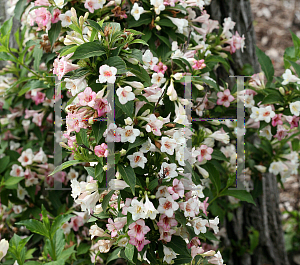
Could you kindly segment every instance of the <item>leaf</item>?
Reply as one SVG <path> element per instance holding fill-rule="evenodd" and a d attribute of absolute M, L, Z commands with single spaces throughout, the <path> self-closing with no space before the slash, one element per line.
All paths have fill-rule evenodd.
<path fill-rule="evenodd" d="M 81 243 L 80 243 L 79 247 L 77 249 L 77 255 L 81 255 L 86 253 L 90 250 L 90 246 L 89 244 Z"/>
<path fill-rule="evenodd" d="M 5 181 L 4 184 L 6 186 L 10 186 L 14 185 L 18 183 L 24 179 L 24 177 L 11 177 Z"/>
<path fill-rule="evenodd" d="M 279 103 L 283 102 L 283 97 L 278 93 L 279 94 L 275 93 L 277 94 L 273 93 L 275 94 L 270 94 L 268 95 L 262 100 L 261 104 L 270 104 Z"/>
<path fill-rule="evenodd" d="M 97 145 L 103 136 L 104 131 L 107 129 L 107 124 L 103 122 L 97 122 L 92 125 L 92 128 L 95 138 L 96 143 Z"/>
<path fill-rule="evenodd" d="M 136 59 L 141 63 L 143 63 L 142 56 L 143 56 L 142 51 L 137 49 L 133 49 L 131 54 L 128 54 L 129 59 L 130 58 L 134 58 Z"/>
<path fill-rule="evenodd" d="M 185 242 L 183 238 L 182 237 L 173 235 L 172 238 L 171 242 L 169 242 L 167 243 L 167 247 L 170 247 L 176 253 L 180 255 L 182 255 L 186 257 L 190 257 L 191 260 L 191 257 L 189 253 Z"/>
<path fill-rule="evenodd" d="M 162 19 L 159 21 L 155 23 L 161 26 L 169 27 L 173 27 L 172 28 L 177 26 L 174 24 L 173 23 L 171 20 L 167 19 Z"/>
<path fill-rule="evenodd" d="M 231 196 L 241 200 L 242 201 L 246 201 L 246 202 L 254 204 L 256 207 L 256 205 L 251 194 L 245 190 L 226 190 L 219 195 L 220 196 Z"/>
<path fill-rule="evenodd" d="M 15 224 L 20 225 L 24 225 L 26 228 L 32 232 L 39 234 L 48 238 L 49 238 L 49 232 L 43 224 L 42 222 L 32 219 L 28 220 L 24 220 Z"/>
<path fill-rule="evenodd" d="M 103 33 L 103 28 L 96 22 L 92 20 L 88 19 L 87 18 L 87 22 L 91 25 L 90 26 L 98 31 L 102 31 Z"/>
<path fill-rule="evenodd" d="M 109 256 L 106 262 L 106 264 L 109 264 L 109 262 L 113 261 L 119 258 L 119 254 L 121 250 L 120 246 L 119 248 L 116 248 Z"/>
<path fill-rule="evenodd" d="M 68 49 L 64 49 L 61 53 L 60 51 L 60 56 L 65 56 L 76 51 L 76 49 L 80 46 L 75 45 L 71 47 L 66 46 L 68 47 L 65 47 Z"/>
<path fill-rule="evenodd" d="M 117 95 L 115 95 L 115 103 L 117 106 L 119 108 L 130 117 L 133 118 L 134 106 L 134 102 L 133 100 L 129 101 L 125 104 L 121 104 L 119 101 L 119 99 Z"/>
<path fill-rule="evenodd" d="M 296 73 L 298 76 L 299 78 L 300 76 L 300 65 L 295 62 L 291 61 L 289 61 L 290 63 L 293 67 L 296 72 Z"/>
<path fill-rule="evenodd" d="M 106 210 L 108 206 L 110 200 L 114 192 L 112 189 L 107 195 L 105 195 L 104 199 L 103 197 L 102 206 L 103 212 L 106 212 Z"/>
<path fill-rule="evenodd" d="M 63 260 L 65 261 L 69 258 L 72 253 L 75 253 L 75 249 L 74 251 L 75 245 L 74 245 L 69 248 L 65 250 L 63 250 L 63 252 L 59 255 L 57 259 L 59 260 Z"/>
<path fill-rule="evenodd" d="M 79 59 L 83 59 L 95 56 L 101 56 L 105 54 L 106 54 L 106 52 L 104 48 L 100 43 L 99 41 L 95 41 L 97 42 L 92 42 L 84 43 L 79 46 L 78 47 L 71 58 L 70 59 L 74 60 Z"/>
<path fill-rule="evenodd" d="M 56 167 L 55 170 L 48 176 L 51 176 L 73 165 L 80 163 L 82 163 L 82 161 L 78 160 L 70 160 L 72 161 L 67 161 L 65 162 L 61 165 Z"/>
<path fill-rule="evenodd" d="M 118 170 L 124 181 L 129 185 L 131 190 L 133 194 L 134 196 L 135 194 L 136 176 L 134 171 L 132 167 L 129 166 L 125 167 L 124 166 L 120 164 L 119 166 L 118 164 Z"/>
<path fill-rule="evenodd" d="M 112 27 L 112 33 L 115 32 L 117 32 L 121 30 L 121 26 L 120 23 L 114 22 L 106 22 L 104 23 L 103 24 L 103 28 L 108 27 L 106 26 Z"/>
<path fill-rule="evenodd" d="M 294 55 L 298 58 L 299 57 L 300 49 L 300 39 L 296 36 L 298 35 L 295 35 L 290 29 L 290 32 L 292 36 L 292 40 L 294 45 L 295 51 L 297 54 Z"/>
<path fill-rule="evenodd" d="M 209 171 L 209 177 L 217 191 L 217 195 L 219 193 L 221 186 L 221 184 L 219 172 L 214 165 L 209 162 L 202 166 L 208 173 Z"/>
<path fill-rule="evenodd" d="M 48 32 L 49 42 L 50 40 L 51 46 L 52 48 L 53 46 L 53 45 L 57 39 L 61 31 L 61 23 L 59 20 L 59 22 L 52 24 L 51 23 L 51 28 Z"/>
<path fill-rule="evenodd" d="M 123 74 L 127 72 L 126 67 L 126 65 L 123 59 L 122 59 L 118 56 L 112 56 L 114 57 L 110 57 L 109 59 L 102 62 L 102 65 L 109 65 L 109 66 L 117 68 L 117 74 Z"/>
<path fill-rule="evenodd" d="M 36 45 L 33 51 L 34 65 L 34 70 L 37 71 L 39 70 L 39 67 L 41 59 L 43 54 L 43 50 L 38 47 L 38 45 Z"/>
<path fill-rule="evenodd" d="M 127 258 L 131 261 L 132 261 L 134 254 L 135 246 L 131 244 L 127 244 L 125 248 L 125 254 Z"/>
<path fill-rule="evenodd" d="M 55 218 L 51 226 L 51 237 L 53 237 L 56 232 L 59 228 L 61 228 L 62 225 L 70 220 L 73 215 L 69 214 L 65 215 L 60 215 Z"/>
<path fill-rule="evenodd" d="M 128 27 L 131 28 L 135 28 L 143 25 L 147 25 L 151 23 L 152 19 L 150 15 L 151 14 L 143 14 L 139 17 L 141 18 L 137 21 L 132 17 L 132 19 L 128 21 Z"/>
<path fill-rule="evenodd" d="M 103 171 L 103 168 L 101 164 L 99 163 L 98 163 L 95 168 L 95 179 L 96 179 L 101 183 L 103 180 L 103 173 L 102 175 Z"/>
<path fill-rule="evenodd" d="M 21 20 L 20 19 L 24 11 L 25 7 L 27 3 L 27 0 L 19 0 L 16 5 L 14 12 L 14 13 L 15 16 L 14 16 L 17 20 Z"/>
<path fill-rule="evenodd" d="M 212 159 L 214 159 L 224 161 L 228 161 L 228 160 L 224 154 L 219 150 L 214 149 L 212 154 L 211 155 Z"/>
<path fill-rule="evenodd" d="M 269 82 L 272 82 L 274 74 L 274 68 L 271 59 L 261 50 L 256 46 L 256 54 L 258 58 L 259 63 L 260 63 L 262 69 L 265 74 L 266 77 Z"/>
<path fill-rule="evenodd" d="M 137 137 L 135 141 L 133 142 L 135 143 L 129 143 L 129 145 L 126 153 L 133 148 L 140 146 L 146 141 L 146 139 L 141 137 Z"/>
<path fill-rule="evenodd" d="M 214 241 L 219 241 L 217 238 L 212 232 L 208 231 L 204 234 L 203 234 L 205 237 L 206 238 L 209 240 Z"/>
<path fill-rule="evenodd" d="M 0 159 L 0 165 L 1 165 L 0 169 L 0 173 L 2 173 L 7 167 L 10 161 L 10 157 L 8 156 L 6 156 Z"/>
<path fill-rule="evenodd" d="M 164 37 L 165 36 L 157 35 L 156 33 L 156 36 L 170 48 L 171 48 L 171 44 L 168 38 Z"/>

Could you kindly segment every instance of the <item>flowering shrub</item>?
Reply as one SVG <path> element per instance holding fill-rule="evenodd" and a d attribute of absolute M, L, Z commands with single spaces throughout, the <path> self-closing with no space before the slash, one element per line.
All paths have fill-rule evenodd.
<path fill-rule="evenodd" d="M 216 235 L 219 231 L 218 226 L 226 214 L 238 206 L 239 200 L 254 203 L 252 196 L 246 190 L 230 190 L 236 179 L 236 153 L 235 142 L 240 132 L 233 121 L 203 120 L 224 117 L 236 118 L 236 103 L 240 100 L 245 102 L 247 122 L 245 140 L 260 130 L 261 141 L 255 145 L 246 141 L 246 167 L 244 171 L 247 180 L 252 176 L 254 189 L 261 185 L 253 176 L 266 171 L 286 177 L 297 172 L 299 147 L 296 140 L 300 109 L 297 88 L 298 79 L 288 68 L 282 80 L 272 83 L 274 73 L 270 60 L 258 49 L 257 53 L 267 80 L 266 84 L 262 73 L 253 75 L 245 93 L 238 93 L 224 82 L 216 82 L 215 70 L 221 65 L 229 71 L 228 57 L 238 49 L 244 49 L 244 37 L 233 31 L 235 24 L 229 17 L 221 25 L 210 19 L 203 7 L 211 1 L 91 1 L 59 1 L 37 0 L 28 4 L 21 0 L 15 7 L 15 13 L 22 21 L 22 33 L 16 37 L 20 50 L 9 48 L 7 36 L 13 20 L 6 21 L 1 28 L 1 59 L 12 62 L 4 73 L 12 73 L 19 79 L 5 85 L 6 98 L 3 102 L 3 113 L 9 120 L 2 120 L 2 125 L 9 124 L 6 138 L 19 137 L 19 143 L 10 141 L 1 146 L 3 169 L 1 203 L 8 206 L 2 213 L 8 219 L 10 207 L 19 215 L 25 198 L 28 209 L 35 205 L 35 212 L 29 209 L 18 224 L 43 237 L 45 242 L 37 255 L 45 263 L 97 263 L 113 264 L 117 258 L 124 258 L 128 264 L 224 264 Z M 69 151 L 62 156 L 66 162 L 54 170 L 52 153 L 53 131 L 50 125 L 52 118 L 54 75 L 62 82 L 63 105 L 66 115 L 62 146 Z M 34 251 L 26 249 L 25 244 L 34 240 L 35 236 L 21 238 L 15 234 L 10 243 L 6 260 L 20 264 L 41 264 L 32 260 Z M 44 191 L 46 187 L 53 187 L 53 177 L 67 185 L 70 179 L 72 191 L 53 191 L 46 208 L 34 197 L 47 201 Z M 286 68 L 291 64 L 299 76 L 297 48 L 300 42 L 293 34 L 296 48 L 287 50 L 285 58 Z M 0 242 L 0 259 L 6 254 L 8 244 L 5 240 Z M 27 135 L 33 132 L 38 139 L 27 143 Z M 55 132 L 55 140 L 61 141 L 60 132 Z M 22 148 L 17 152 L 6 149 L 8 144 L 14 149 Z M 86 170 L 88 178 L 81 174 L 82 170 Z M 71 196 L 78 208 L 72 206 Z M 251 244 L 250 252 L 255 249 L 255 244 Z M 84 225 L 88 218 L 91 225 Z M 229 196 L 229 206 L 225 196 Z"/>

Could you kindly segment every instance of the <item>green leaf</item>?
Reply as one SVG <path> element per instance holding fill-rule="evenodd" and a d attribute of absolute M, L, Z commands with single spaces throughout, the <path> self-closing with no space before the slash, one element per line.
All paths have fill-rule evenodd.
<path fill-rule="evenodd" d="M 174 250 L 176 254 L 182 255 L 188 258 L 189 256 L 191 260 L 192 259 L 189 253 L 185 242 L 183 238 L 182 237 L 173 235 L 172 238 L 171 242 L 169 242 L 167 243 L 167 247 L 169 247 Z"/>
<path fill-rule="evenodd" d="M 67 222 L 71 219 L 73 215 L 69 214 L 65 215 L 60 215 L 55 218 L 52 224 L 51 229 L 51 237 L 53 237 L 56 232 L 59 228 L 61 228 L 62 225 Z"/>
<path fill-rule="evenodd" d="M 39 70 L 39 67 L 41 59 L 43 54 L 43 50 L 41 49 L 36 45 L 33 51 L 34 65 L 34 70 L 37 71 Z"/>
<path fill-rule="evenodd" d="M 75 253 L 75 249 L 74 251 L 75 245 L 74 245 L 69 248 L 65 250 L 63 250 L 63 252 L 59 255 L 57 259 L 59 260 L 63 260 L 65 261 L 69 258 L 72 253 Z"/>
<path fill-rule="evenodd" d="M 137 49 L 133 49 L 131 54 L 128 54 L 129 59 L 130 58 L 134 58 L 136 59 L 141 63 L 143 63 L 142 56 L 143 56 L 142 51 Z"/>
<path fill-rule="evenodd" d="M 95 168 L 93 167 L 84 167 L 88 173 L 88 175 L 94 178 L 95 178 Z"/>
<path fill-rule="evenodd" d="M 259 63 L 260 63 L 262 69 L 265 74 L 266 77 L 269 82 L 272 82 L 274 74 L 274 68 L 271 59 L 261 50 L 256 46 L 256 54 L 258 58 Z"/>
<path fill-rule="evenodd" d="M 165 37 L 157 34 L 155 35 L 170 48 L 171 48 L 171 44 L 168 38 Z"/>
<path fill-rule="evenodd" d="M 10 186 L 14 185 L 18 183 L 25 178 L 23 177 L 11 177 L 4 182 L 5 186 Z"/>
<path fill-rule="evenodd" d="M 134 254 L 135 246 L 131 244 L 127 244 L 125 248 L 125 254 L 129 261 L 132 261 Z"/>
<path fill-rule="evenodd" d="M 102 62 L 102 65 L 109 65 L 109 66 L 117 68 L 117 74 L 123 74 L 127 72 L 126 67 L 126 65 L 123 59 L 122 59 L 118 56 L 112 56 L 114 57 L 110 57 L 109 59 Z"/>
<path fill-rule="evenodd" d="M 124 166 L 120 164 L 119 166 L 118 164 L 118 170 L 124 181 L 129 185 L 131 190 L 133 194 L 134 196 L 135 194 L 136 176 L 134 171 L 132 167 L 129 166 L 125 167 Z"/>
<path fill-rule="evenodd" d="M 112 189 L 107 195 L 105 195 L 104 199 L 103 197 L 102 206 L 103 212 L 106 212 L 106 210 L 108 206 L 110 200 L 114 192 Z"/>
<path fill-rule="evenodd" d="M 119 99 L 117 95 L 115 95 L 115 103 L 117 106 L 119 108 L 130 117 L 133 118 L 134 106 L 134 102 L 133 100 L 129 101 L 125 104 L 121 104 L 119 101 Z"/>
<path fill-rule="evenodd" d="M 207 238 L 208 240 L 215 241 L 219 241 L 213 233 L 209 231 L 208 231 L 204 234 L 205 238 Z"/>
<path fill-rule="evenodd" d="M 60 21 L 51 25 L 51 29 L 48 31 L 48 35 L 50 43 L 51 43 L 51 47 L 53 47 L 53 45 L 57 39 L 61 31 L 61 23 Z"/>
<path fill-rule="evenodd" d="M 133 148 L 140 146 L 146 141 L 146 139 L 141 137 L 137 137 L 135 141 L 133 142 L 135 143 L 129 143 L 129 145 L 126 153 Z"/>
<path fill-rule="evenodd" d="M 8 156 L 4 156 L 4 157 L 0 159 L 0 165 L 1 165 L 0 169 L 0 173 L 4 172 L 8 165 L 10 161 L 10 157 Z"/>
<path fill-rule="evenodd" d="M 103 173 L 102 175 L 103 171 L 103 168 L 101 164 L 99 162 L 95 167 L 95 179 L 96 179 L 101 183 L 103 180 Z"/>
<path fill-rule="evenodd" d="M 77 255 L 81 255 L 86 253 L 90 250 L 90 246 L 89 244 L 81 243 L 80 243 L 79 247 L 77 249 Z"/>
<path fill-rule="evenodd" d="M 107 129 L 107 124 L 103 122 L 99 121 L 101 122 L 95 122 L 92 126 L 92 128 L 95 138 L 96 143 L 97 145 L 103 136 L 104 131 Z"/>
<path fill-rule="evenodd" d="M 106 54 L 104 47 L 101 45 L 99 41 L 95 41 L 97 42 L 92 42 L 84 43 L 77 47 L 76 51 L 75 51 L 73 56 L 70 59 L 74 60 L 79 59 L 83 59 L 95 56 L 101 56 L 105 54 Z"/>
<path fill-rule="evenodd" d="M 17 62 L 17 60 L 11 55 L 5 52 L 0 52 L 0 60 L 7 61 Z"/>
<path fill-rule="evenodd" d="M 267 104 L 282 103 L 284 100 L 282 96 L 278 93 L 279 94 L 275 93 L 274 94 L 270 94 L 265 97 L 261 103 L 262 104 Z"/>
<path fill-rule="evenodd" d="M 42 222 L 32 219 L 28 220 L 24 220 L 15 224 L 19 225 L 23 225 L 29 230 L 34 233 L 36 233 L 46 237 L 49 238 L 48 230 L 46 228 Z"/>
<path fill-rule="evenodd" d="M 299 78 L 300 76 L 300 65 L 295 62 L 291 61 L 289 61 L 290 63 L 293 67 L 296 72 L 296 73 L 298 76 Z"/>
<path fill-rule="evenodd" d="M 219 150 L 214 149 L 212 154 L 211 155 L 212 159 L 214 159 L 224 161 L 228 161 L 228 160 L 224 154 Z"/>
<path fill-rule="evenodd" d="M 102 31 L 103 33 L 103 28 L 96 22 L 92 20 L 88 19 L 87 18 L 87 22 L 91 25 L 90 26 L 98 31 Z"/>
<path fill-rule="evenodd" d="M 128 27 L 131 28 L 135 28 L 143 25 L 147 25 L 151 23 L 152 19 L 150 14 L 142 14 L 140 17 L 140 19 L 136 21 L 132 16 L 132 19 L 130 20 L 128 20 Z"/>
<path fill-rule="evenodd" d="M 63 50 L 60 54 L 60 56 L 65 56 L 76 51 L 76 49 L 80 46 L 75 45 L 71 47 L 68 47 L 67 45 L 66 49 Z"/>
<path fill-rule="evenodd" d="M 295 35 L 290 29 L 290 32 L 292 36 L 292 40 L 294 45 L 295 51 L 297 54 L 294 55 L 298 58 L 300 53 L 300 39 L 296 36 L 298 35 Z"/>
<path fill-rule="evenodd" d="M 119 248 L 116 248 L 109 256 L 106 262 L 106 264 L 109 264 L 109 262 L 113 261 L 119 258 L 119 257 L 118 253 L 119 254 L 121 250 L 120 246 Z"/>
<path fill-rule="evenodd" d="M 172 27 L 172 28 L 177 26 L 173 24 L 172 21 L 167 18 L 166 19 L 162 19 L 159 21 L 155 23 L 161 26 Z"/>
<path fill-rule="evenodd" d="M 241 201 L 245 201 L 252 204 L 256 205 L 251 194 L 245 190 L 226 190 L 219 195 L 220 196 L 231 196 L 241 200 Z"/>
<path fill-rule="evenodd" d="M 82 161 L 78 160 L 70 160 L 72 161 L 67 161 L 65 162 L 61 165 L 56 167 L 55 170 L 48 176 L 51 176 L 73 165 L 80 163 L 82 163 Z"/>
<path fill-rule="evenodd" d="M 103 24 L 103 28 L 105 28 L 107 26 L 112 27 L 112 33 L 115 32 L 117 32 L 121 30 L 121 26 L 120 23 L 114 22 L 106 22 L 104 23 Z"/>
<path fill-rule="evenodd" d="M 209 177 L 217 191 L 217 195 L 219 193 L 221 186 L 221 184 L 219 172 L 216 167 L 212 164 L 208 162 L 204 165 L 202 167 L 209 172 Z"/>
<path fill-rule="evenodd" d="M 254 229 L 253 226 L 251 230 L 249 231 L 253 232 L 249 234 L 250 242 L 250 250 L 253 254 L 254 249 L 255 250 L 259 243 L 259 231 Z"/>
<path fill-rule="evenodd" d="M 21 20 L 20 19 L 24 11 L 25 7 L 27 3 L 27 0 L 19 0 L 16 5 L 14 12 L 14 16 L 17 20 Z"/>

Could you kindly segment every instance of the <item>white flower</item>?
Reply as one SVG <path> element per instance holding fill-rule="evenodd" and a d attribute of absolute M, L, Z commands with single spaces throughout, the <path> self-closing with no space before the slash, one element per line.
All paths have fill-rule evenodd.
<path fill-rule="evenodd" d="M 47 163 L 48 158 L 47 157 L 45 153 L 43 151 L 41 147 L 39 151 L 33 158 L 33 161 L 39 163 L 43 163 L 43 164 Z"/>
<path fill-rule="evenodd" d="M 153 68 L 158 62 L 158 58 L 153 56 L 153 55 L 150 50 L 146 50 L 143 56 L 142 57 L 143 63 L 144 61 L 144 66 L 142 66 L 146 69 L 151 68 L 149 69 L 153 70 Z"/>
<path fill-rule="evenodd" d="M 183 53 L 178 49 L 177 50 L 176 49 L 174 53 L 172 53 L 171 58 L 171 59 L 175 59 L 183 57 Z"/>
<path fill-rule="evenodd" d="M 69 89 L 72 95 L 73 96 L 74 96 L 83 90 L 87 87 L 87 83 L 85 79 L 85 77 L 77 79 L 73 79 L 65 78 L 64 80 L 66 83 L 66 88 Z"/>
<path fill-rule="evenodd" d="M 209 220 L 209 227 L 213 229 L 215 234 L 217 234 L 219 231 L 218 225 L 219 223 L 219 219 L 218 217 L 214 217 L 216 218 L 212 220 Z"/>
<path fill-rule="evenodd" d="M 252 113 L 250 116 L 250 118 L 251 118 L 256 122 L 258 122 L 260 117 L 260 109 L 256 107 L 252 107 L 251 109 Z"/>
<path fill-rule="evenodd" d="M 184 33 L 184 28 L 188 27 L 188 21 L 186 19 L 180 18 L 176 18 L 167 16 L 172 22 L 173 24 L 177 26 L 177 31 L 182 34 Z"/>
<path fill-rule="evenodd" d="M 125 126 L 125 127 L 123 130 L 122 128 L 118 129 L 118 131 L 121 135 L 121 142 L 127 142 L 133 143 L 136 139 L 136 137 L 140 135 L 140 133 L 139 129 L 134 129 L 133 126 Z"/>
<path fill-rule="evenodd" d="M 20 147 L 20 143 L 17 143 L 13 141 L 10 141 L 10 148 L 11 150 L 15 150 L 19 148 Z"/>
<path fill-rule="evenodd" d="M 166 82 L 166 78 L 164 78 L 164 74 L 160 72 L 158 73 L 154 73 L 152 76 L 151 82 L 152 84 L 156 84 L 158 87 L 162 84 Z"/>
<path fill-rule="evenodd" d="M 174 252 L 171 248 L 167 247 L 164 244 L 163 246 L 164 257 L 163 261 L 168 262 L 166 263 L 170 264 L 174 263 L 173 259 L 175 259 L 178 254 Z"/>
<path fill-rule="evenodd" d="M 155 219 L 157 214 L 159 213 L 156 209 L 153 204 L 149 199 L 147 193 L 145 193 L 145 202 L 144 206 L 145 218 L 149 218 L 153 220 Z"/>
<path fill-rule="evenodd" d="M 265 127 L 261 130 L 260 131 L 260 136 L 266 137 L 268 140 L 271 140 L 272 136 L 271 131 L 271 126 L 269 125 Z"/>
<path fill-rule="evenodd" d="M 177 93 L 174 87 L 173 80 L 172 78 L 171 81 L 169 88 L 168 86 L 167 95 L 168 95 L 170 100 L 173 101 L 175 101 L 177 98 Z"/>
<path fill-rule="evenodd" d="M 116 179 L 111 179 L 109 183 L 109 188 L 112 190 L 122 190 L 129 186 L 124 180 Z"/>
<path fill-rule="evenodd" d="M 79 173 L 72 168 L 71 168 L 68 174 L 67 173 L 67 178 L 70 180 L 79 178 L 78 177 Z"/>
<path fill-rule="evenodd" d="M 81 193 L 81 187 L 79 182 L 75 179 L 71 179 L 71 186 L 72 192 L 71 197 L 72 195 L 73 199 L 76 199 Z"/>
<path fill-rule="evenodd" d="M 259 172 L 264 173 L 266 172 L 266 167 L 261 165 L 254 165 L 254 166 Z"/>
<path fill-rule="evenodd" d="M 205 197 L 203 193 L 203 192 L 204 187 L 203 186 L 199 184 L 200 185 L 195 185 L 193 182 L 192 195 L 194 197 L 204 198 Z"/>
<path fill-rule="evenodd" d="M 151 0 L 150 2 L 152 6 L 153 4 L 155 12 L 158 16 L 159 15 L 161 11 L 165 10 L 165 5 L 163 3 L 165 2 L 162 0 Z"/>
<path fill-rule="evenodd" d="M 67 222 L 65 223 L 60 227 L 62 228 L 65 235 L 71 234 L 70 233 L 72 227 L 73 227 L 71 223 Z"/>
<path fill-rule="evenodd" d="M 165 177 L 165 179 L 170 180 L 172 178 L 174 178 L 178 176 L 178 174 L 176 170 L 177 169 L 177 165 L 174 163 L 168 164 L 165 162 L 163 162 L 161 166 L 160 175 L 164 175 Z"/>
<path fill-rule="evenodd" d="M 208 136 L 218 141 L 220 141 L 226 144 L 228 144 L 230 139 L 229 135 L 227 134 L 229 133 L 222 133 L 221 131 L 217 131 L 212 134 Z"/>
<path fill-rule="evenodd" d="M 174 201 L 171 195 L 169 195 L 165 198 L 159 198 L 159 204 L 158 209 L 157 209 L 159 213 L 163 214 L 167 214 L 165 215 L 170 218 L 172 217 L 174 213 L 179 207 L 178 203 Z"/>
<path fill-rule="evenodd" d="M 117 68 L 113 67 L 109 67 L 108 65 L 102 65 L 99 70 L 100 75 L 99 76 L 99 82 L 102 83 L 108 82 L 109 83 L 114 83 L 116 80 Z"/>
<path fill-rule="evenodd" d="M 161 142 L 161 152 L 165 152 L 169 154 L 169 155 L 173 155 L 174 151 L 175 147 L 176 149 L 177 144 L 175 140 L 168 137 L 162 137 Z"/>
<path fill-rule="evenodd" d="M 285 73 L 282 76 L 284 80 L 282 83 L 282 85 L 285 85 L 291 82 L 297 82 L 298 84 L 300 83 L 300 79 L 298 78 L 294 75 L 292 73 L 290 69 L 286 69 Z"/>
<path fill-rule="evenodd" d="M 298 116 L 300 115 L 300 101 L 295 101 L 297 102 L 293 102 L 289 104 L 290 110 L 293 115 Z"/>
<path fill-rule="evenodd" d="M 54 0 L 56 6 L 60 8 L 61 10 L 63 8 L 64 4 L 64 0 Z M 72 11 L 67 11 L 70 12 Z"/>
<path fill-rule="evenodd" d="M 173 41 L 172 44 L 172 51 L 174 51 L 178 49 L 178 42 L 177 41 Z M 175 73 L 175 75 L 176 75 L 176 74 Z M 176 78 L 176 80 L 177 80 L 177 79 Z"/>
<path fill-rule="evenodd" d="M 72 14 L 70 10 L 69 10 L 64 14 L 60 14 L 59 17 L 60 21 L 61 19 L 61 23 L 62 27 L 67 27 L 72 24 L 71 18 L 72 16 Z M 62 1 L 63 3 L 63 0 L 56 0 L 58 1 Z"/>
<path fill-rule="evenodd" d="M 116 93 L 118 96 L 118 98 L 121 104 L 126 104 L 127 102 L 135 99 L 135 95 L 132 91 L 132 88 L 129 86 L 125 86 L 124 88 L 120 87 L 117 89 Z"/>
<path fill-rule="evenodd" d="M 282 172 L 282 170 L 284 167 L 282 162 L 280 161 L 276 162 L 273 162 L 271 163 L 269 168 L 269 172 L 275 175 L 276 175 Z"/>
<path fill-rule="evenodd" d="M 134 3 L 133 8 L 132 6 L 131 14 L 134 18 L 135 20 L 139 20 L 140 18 L 140 16 L 144 11 L 143 7 L 138 7 L 140 6 L 136 3 Z"/>
<path fill-rule="evenodd" d="M 132 125 L 133 124 L 133 120 L 129 117 L 128 116 L 125 120 L 124 118 L 125 125 Z"/>
<path fill-rule="evenodd" d="M 15 214 L 19 214 L 23 211 L 23 207 L 20 205 L 14 205 L 13 208 L 13 210 Z"/>
<path fill-rule="evenodd" d="M 144 206 L 142 201 L 138 201 L 137 199 L 133 199 L 130 207 L 126 210 L 132 214 L 132 219 L 135 221 L 139 219 L 144 219 L 146 218 L 146 214 L 144 210 Z"/>
<path fill-rule="evenodd" d="M 208 261 L 210 264 L 223 265 L 223 261 L 224 262 L 221 255 L 220 251 L 218 251 L 217 254 L 215 254 L 213 258 L 209 259 Z"/>
<path fill-rule="evenodd" d="M 25 181 L 25 186 L 28 187 L 35 185 L 37 185 L 39 181 L 39 179 L 34 177 L 28 177 L 30 178 L 26 178 Z"/>
<path fill-rule="evenodd" d="M 139 167 L 144 168 L 145 164 L 147 161 L 147 159 L 142 152 L 136 152 L 131 155 L 128 155 L 127 158 L 129 159 L 131 167 L 134 168 Z"/>
<path fill-rule="evenodd" d="M 22 167 L 17 165 L 18 164 L 14 164 L 12 167 L 12 169 L 10 173 L 11 176 L 16 177 L 22 177 L 24 176 L 24 172 Z"/>
<path fill-rule="evenodd" d="M 177 73 L 173 76 L 174 78 L 174 79 L 178 81 L 179 80 L 183 77 L 183 73 Z"/>
<path fill-rule="evenodd" d="M 9 242 L 7 240 L 3 239 L 0 241 L 0 262 L 1 260 L 7 253 L 9 246 Z"/>
<path fill-rule="evenodd" d="M 149 151 L 155 151 L 156 149 L 155 150 L 155 145 L 153 144 L 152 143 L 150 138 L 148 136 L 148 140 L 142 144 L 140 151 L 140 152 L 147 153 Z"/>
<path fill-rule="evenodd" d="M 275 115 L 275 114 L 274 110 L 273 112 L 271 106 L 268 106 L 264 108 L 260 108 L 260 112 L 259 119 L 260 120 L 264 121 L 263 120 L 268 123 L 271 121 L 271 117 L 272 119 Z"/>
<path fill-rule="evenodd" d="M 245 95 L 245 106 L 246 108 L 250 108 L 254 107 L 255 101 L 253 99 L 253 94 L 249 95 Z"/>
<path fill-rule="evenodd" d="M 28 195 L 27 191 L 19 184 L 18 183 L 17 196 L 20 200 L 24 200 L 25 196 Z"/>
<path fill-rule="evenodd" d="M 192 222 L 193 224 L 194 230 L 196 235 L 199 235 L 201 233 L 206 233 L 206 225 L 208 224 L 208 220 L 200 218 L 201 217 L 198 217 L 194 218 Z"/>
<path fill-rule="evenodd" d="M 25 151 L 23 151 L 21 155 L 18 159 L 18 160 L 21 164 L 24 167 L 28 165 L 31 165 L 33 161 L 33 154 L 32 149 L 28 149 Z"/>

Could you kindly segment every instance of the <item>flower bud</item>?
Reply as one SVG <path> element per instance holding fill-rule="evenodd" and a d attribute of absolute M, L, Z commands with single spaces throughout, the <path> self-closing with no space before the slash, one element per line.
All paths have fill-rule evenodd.
<path fill-rule="evenodd" d="M 79 20 L 79 24 L 82 29 L 84 23 L 84 19 L 83 16 L 80 16 Z"/>
<path fill-rule="evenodd" d="M 139 194 L 142 195 L 143 193 L 142 189 L 141 191 L 140 189 Z"/>
<path fill-rule="evenodd" d="M 149 177 L 146 177 L 146 183 L 148 186 L 149 182 Z"/>
<path fill-rule="evenodd" d="M 200 91 L 204 90 L 204 87 L 202 85 L 198 84 L 194 84 L 196 88 Z"/>
<path fill-rule="evenodd" d="M 88 19 L 89 13 L 90 12 L 86 12 L 84 16 L 84 21 L 86 21 Z"/>
<path fill-rule="evenodd" d="M 115 175 L 116 177 L 116 179 L 121 179 L 121 176 L 119 172 L 117 171 Z"/>
<path fill-rule="evenodd" d="M 156 22 L 160 21 L 160 17 L 158 15 L 155 20 Z"/>
<path fill-rule="evenodd" d="M 150 195 L 149 198 L 152 199 L 156 199 L 156 196 L 154 195 Z"/>
<path fill-rule="evenodd" d="M 281 107 L 277 110 L 279 111 L 283 111 L 284 109 L 284 107 Z"/>
<path fill-rule="evenodd" d="M 136 65 L 140 62 L 135 58 L 127 58 L 127 61 L 135 65 Z"/>
<path fill-rule="evenodd" d="M 178 81 L 179 80 L 183 77 L 183 73 L 177 73 L 174 75 L 170 77 L 174 77 L 174 79 Z"/>
<path fill-rule="evenodd" d="M 89 124 L 93 124 L 94 122 L 94 118 L 92 117 L 90 117 L 88 121 Z"/>
<path fill-rule="evenodd" d="M 162 28 L 158 25 L 156 25 L 156 28 L 159 32 L 161 29 Z"/>
<path fill-rule="evenodd" d="M 218 54 L 221 56 L 221 57 L 226 59 L 228 56 L 226 53 L 221 52 L 221 53 Z"/>
<path fill-rule="evenodd" d="M 124 156 L 126 154 L 126 150 L 125 149 L 121 149 L 120 154 L 122 156 Z"/>
<path fill-rule="evenodd" d="M 216 126 L 220 125 L 220 121 L 218 120 L 213 120 L 211 121 L 206 121 L 209 123 L 213 125 L 217 125 Z"/>
<path fill-rule="evenodd" d="M 107 16 L 103 19 L 106 21 L 110 19 L 110 18 L 111 17 Z"/>
<path fill-rule="evenodd" d="M 106 171 L 107 171 L 107 165 L 105 165 L 104 167 L 103 165 L 103 170 Z"/>
<path fill-rule="evenodd" d="M 279 91 L 282 95 L 285 95 L 285 91 L 283 87 L 281 87 L 280 86 Z"/>
<path fill-rule="evenodd" d="M 142 132 L 140 132 L 140 137 L 144 137 L 144 133 Z"/>
<path fill-rule="evenodd" d="M 214 48 L 219 51 L 220 50 L 222 50 L 222 46 L 220 45 L 218 45 Z"/>

